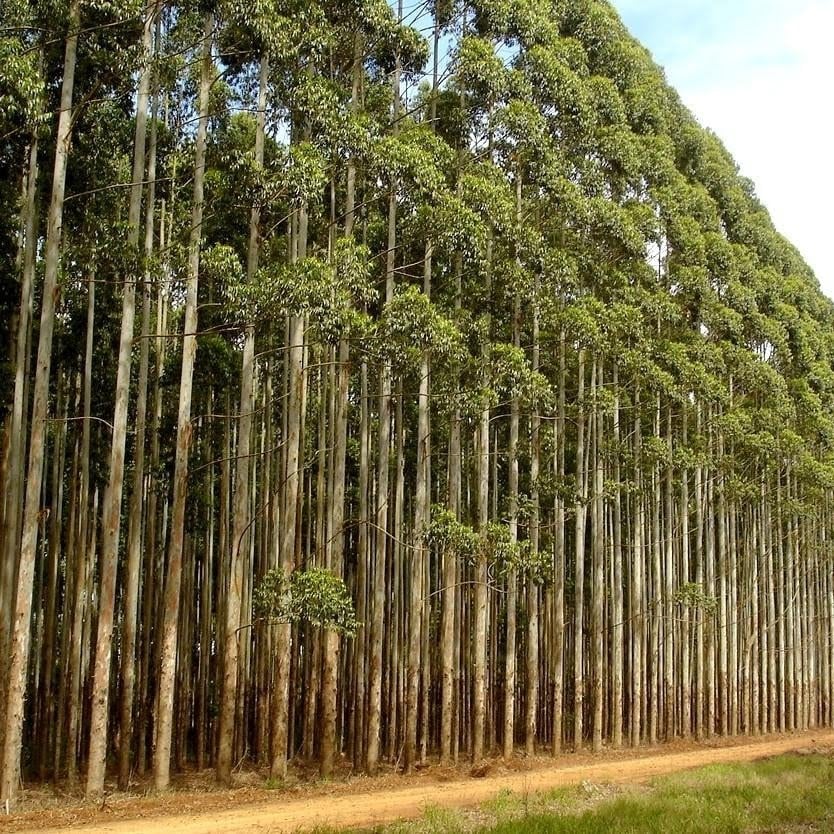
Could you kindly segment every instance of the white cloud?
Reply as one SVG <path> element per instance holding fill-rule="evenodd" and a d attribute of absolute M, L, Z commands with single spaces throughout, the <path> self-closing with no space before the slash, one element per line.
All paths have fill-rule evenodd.
<path fill-rule="evenodd" d="M 797 0 L 793 2 L 737 0 L 731 4 L 724 2 L 679 2 L 668 15 L 657 0 L 621 0 L 615 3 L 627 24 L 666 69 L 668 78 L 701 122 L 715 130 L 737 161 L 743 174 L 753 180 L 778 229 L 800 249 L 829 296 L 834 298 L 834 214 L 831 209 L 834 189 L 834 0 Z"/>

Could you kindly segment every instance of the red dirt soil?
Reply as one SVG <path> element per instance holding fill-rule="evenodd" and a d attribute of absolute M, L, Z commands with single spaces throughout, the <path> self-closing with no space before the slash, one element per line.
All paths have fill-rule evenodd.
<path fill-rule="evenodd" d="M 834 747 L 834 731 L 822 730 L 798 734 L 714 740 L 707 744 L 681 742 L 635 751 L 605 751 L 599 755 L 580 754 L 563 756 L 556 760 L 543 757 L 516 760 L 508 767 L 496 760 L 479 770 L 480 778 L 449 768 L 433 767 L 411 777 L 390 775 L 372 779 L 360 777 L 341 782 L 310 784 L 290 790 L 272 791 L 259 787 L 207 791 L 181 790 L 158 796 L 113 795 L 104 804 L 66 803 L 46 809 L 27 811 L 0 819 L 0 834 L 38 831 L 42 834 L 71 831 L 89 834 L 259 834 L 300 831 L 323 825 L 339 828 L 369 827 L 381 823 L 420 816 L 427 807 L 464 807 L 477 805 L 506 790 L 518 793 L 540 791 L 582 783 L 639 783 L 658 776 L 715 763 L 743 762 L 799 750 L 809 751 Z"/>

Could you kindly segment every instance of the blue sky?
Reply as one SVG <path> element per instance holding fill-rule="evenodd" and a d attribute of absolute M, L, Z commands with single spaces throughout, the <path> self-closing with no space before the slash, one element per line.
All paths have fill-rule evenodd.
<path fill-rule="evenodd" d="M 741 172 L 756 183 L 758 194 L 768 208 L 778 229 L 800 249 L 829 297 L 834 298 L 834 146 L 834 0 L 644 0 L 612 0 L 627 26 L 665 69 L 668 79 L 701 122 L 719 135 L 740 166 Z"/>

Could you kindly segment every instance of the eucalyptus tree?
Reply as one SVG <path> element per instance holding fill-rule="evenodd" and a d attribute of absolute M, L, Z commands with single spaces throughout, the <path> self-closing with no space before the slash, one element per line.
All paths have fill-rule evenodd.
<path fill-rule="evenodd" d="M 31 635 L 31 610 L 37 543 L 39 507 L 43 473 L 44 451 L 57 291 L 66 178 L 71 137 L 74 84 L 81 16 L 80 2 L 76 0 L 68 10 L 59 112 L 57 126 L 52 186 L 49 207 L 44 258 L 44 274 L 38 346 L 33 393 L 25 498 L 14 610 L 6 686 L 0 797 L 13 802 L 18 794 L 27 667 Z"/>
<path fill-rule="evenodd" d="M 395 7 L 387 2 L 148 4 L 67 3 L 61 42 L 41 40 L 40 5 L 11 4 L 0 42 L 0 247 L 14 271 L 0 277 L 1 335 L 13 348 L 0 379 L 2 398 L 0 629 L 4 797 L 15 797 L 20 772 L 76 782 L 86 763 L 88 793 L 101 793 L 116 723 L 108 704 L 118 700 L 119 787 L 141 781 L 152 759 L 156 786 L 194 764 L 233 784 L 236 761 L 284 779 L 297 759 L 328 777 L 347 761 L 364 770 L 484 757 L 549 750 L 817 726 L 832 721 L 834 589 L 831 560 L 833 493 L 834 309 L 795 249 L 781 237 L 719 140 L 701 128 L 604 0 L 496 0 Z"/>
<path fill-rule="evenodd" d="M 92 711 L 90 722 L 90 746 L 86 792 L 89 797 L 103 794 L 107 751 L 107 733 L 113 624 L 116 599 L 117 562 L 121 524 L 129 394 L 134 333 L 136 287 L 139 282 L 139 259 L 140 217 L 145 171 L 147 119 L 151 76 L 151 49 L 157 3 L 153 0 L 145 7 L 142 31 L 139 80 L 137 94 L 133 160 L 127 226 L 127 243 L 129 255 L 134 261 L 133 273 L 124 279 L 112 439 L 108 481 L 102 508 L 101 568 Z"/>
<path fill-rule="evenodd" d="M 214 33 L 214 15 L 209 11 L 204 14 L 202 38 L 200 48 L 200 73 L 197 108 L 198 124 L 194 150 L 194 170 L 185 303 L 183 319 L 182 351 L 173 489 L 172 515 L 165 582 L 159 676 L 157 687 L 158 714 L 155 725 L 154 782 L 157 790 L 168 788 L 170 777 L 171 740 L 174 702 L 174 681 L 177 652 L 183 554 L 183 541 L 188 482 L 189 450 L 192 432 L 191 421 L 192 386 L 197 346 L 198 311 L 197 307 L 204 200 L 205 159 L 209 116 L 209 97 L 214 71 L 212 45 Z"/>

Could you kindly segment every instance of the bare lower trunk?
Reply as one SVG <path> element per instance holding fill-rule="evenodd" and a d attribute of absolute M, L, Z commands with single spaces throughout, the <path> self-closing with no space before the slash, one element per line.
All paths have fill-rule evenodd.
<path fill-rule="evenodd" d="M 32 596 L 36 557 L 49 389 L 56 304 L 60 293 L 58 282 L 65 186 L 72 124 L 72 107 L 80 15 L 80 0 L 72 0 L 69 11 L 68 35 L 66 41 L 51 196 L 44 255 L 44 277 L 37 360 L 34 385 L 29 452 L 19 565 L 7 680 L 7 693 L 2 761 L 0 765 L 0 801 L 15 802 L 20 784 L 20 766 L 27 667 L 30 647 Z"/>
<path fill-rule="evenodd" d="M 29 151 L 29 165 L 26 178 L 23 231 L 23 253 L 20 302 L 14 351 L 14 388 L 11 414 L 8 424 L 8 450 L 5 462 L 2 529 L 3 533 L 0 570 L 0 658 L 8 657 L 8 644 L 11 634 L 21 530 L 25 465 L 25 444 L 27 377 L 30 353 L 34 294 L 38 216 L 37 193 L 39 141 L 34 133 Z M 8 666 L 5 661 L 0 661 L 0 704 L 5 704 Z M 2 746 L 5 726 L 0 726 L 0 750 Z"/>
<path fill-rule="evenodd" d="M 224 634 L 223 673 L 220 712 L 217 780 L 226 786 L 231 783 L 232 754 L 234 735 L 234 720 L 238 680 L 238 663 L 241 617 L 241 602 L 243 591 L 243 571 L 250 545 L 252 534 L 250 487 L 250 468 L 251 437 L 255 399 L 254 383 L 255 371 L 255 325 L 247 325 L 245 332 L 241 369 L 241 383 L 231 548 L 229 556 L 229 577 Z M 262 167 L 264 155 L 264 133 L 269 63 L 265 56 L 261 59 L 257 122 L 255 141 L 255 164 Z M 247 271 L 247 281 L 252 282 L 258 269 L 260 224 L 260 206 L 254 205 L 250 213 Z"/>
<path fill-rule="evenodd" d="M 565 542 L 565 506 L 563 498 L 557 489 L 554 501 L 554 560 L 553 619 L 553 657 L 552 739 L 551 746 L 553 755 L 557 755 L 562 749 L 564 688 L 564 672 L 565 616 L 564 598 L 566 575 Z M 566 335 L 563 327 L 560 334 L 558 400 L 556 419 L 553 424 L 554 430 L 554 475 L 557 483 L 561 483 L 565 475 L 566 359 Z"/>
<path fill-rule="evenodd" d="M 116 598 L 116 587 L 124 473 L 135 313 L 135 298 L 138 275 L 140 216 L 145 166 L 147 111 L 151 72 L 150 57 L 155 0 L 151 0 L 146 12 L 142 45 L 144 65 L 140 74 L 135 125 L 132 181 L 128 217 L 128 250 L 136 259 L 135 273 L 126 277 L 124 282 L 113 423 L 108 482 L 102 509 L 101 564 L 98 625 L 96 643 L 92 706 L 89 728 L 90 741 L 86 793 L 89 798 L 103 794 L 107 751 L 112 637 Z M 138 582 L 137 566 L 134 564 L 134 585 Z"/>
<path fill-rule="evenodd" d="M 212 14 L 208 13 L 205 18 L 202 46 L 202 61 L 199 94 L 199 119 L 195 150 L 194 180 L 183 342 L 170 535 L 163 607 L 161 663 L 158 681 L 156 739 L 154 754 L 154 781 L 157 791 L 169 787 L 174 700 L 174 682 L 176 670 L 186 502 L 187 498 L 189 451 L 192 431 L 191 420 L 192 387 L 197 345 L 197 306 L 203 209 L 203 200 L 209 97 L 212 75 L 211 43 L 214 23 Z"/>
<path fill-rule="evenodd" d="M 142 519 L 145 479 L 145 447 L 147 412 L 147 392 L 148 386 L 152 312 L 151 307 L 151 275 L 146 269 L 143 285 L 142 324 L 136 414 L 136 444 L 133 479 L 129 510 L 123 632 L 122 643 L 120 725 L 119 770 L 119 786 L 123 791 L 129 785 L 136 672 L 136 642 L 141 565 Z M 155 100 L 148 156 L 148 179 L 150 183 L 147 201 L 145 232 L 145 259 L 149 260 L 153 252 L 156 161 L 156 120 L 157 104 Z"/>
<path fill-rule="evenodd" d="M 577 499 L 574 506 L 575 517 L 574 532 L 574 630 L 573 634 L 574 652 L 573 678 L 574 682 L 574 708 L 573 723 L 574 749 L 581 749 L 583 742 L 583 723 L 585 677 L 583 652 L 584 628 L 585 538 L 587 488 L 586 483 L 584 398 L 585 380 L 585 349 L 579 349 L 577 377 L 578 382 L 577 399 L 580 411 L 577 420 L 576 469 Z"/>

